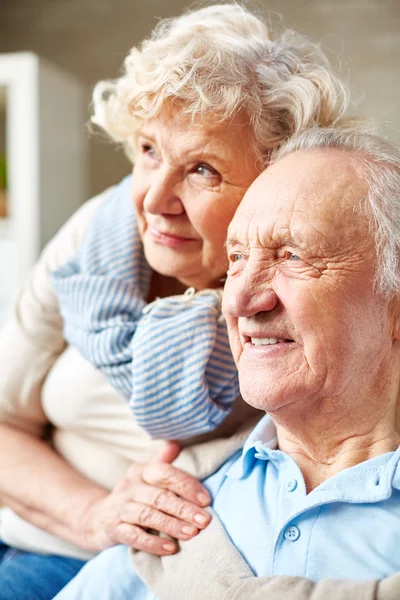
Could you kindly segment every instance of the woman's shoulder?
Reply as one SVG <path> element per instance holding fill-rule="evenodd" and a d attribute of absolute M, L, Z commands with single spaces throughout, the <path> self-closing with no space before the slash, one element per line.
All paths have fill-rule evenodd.
<path fill-rule="evenodd" d="M 107 200 L 112 198 L 116 194 L 120 195 L 122 190 L 126 189 L 126 183 L 129 178 L 125 177 L 119 184 L 110 187 L 88 200 L 78 208 L 78 209 L 64 224 L 46 246 L 40 258 L 46 262 L 48 271 L 53 271 L 66 262 L 78 249 L 82 243 L 89 226 L 98 210 Z"/>
<path fill-rule="evenodd" d="M 57 238 L 62 238 L 69 242 L 75 249 L 80 245 L 88 226 L 98 208 L 109 196 L 115 188 L 115 186 L 111 186 L 102 192 L 96 195 L 81 205 L 78 209 L 65 223 L 51 241 L 49 245 Z"/>
<path fill-rule="evenodd" d="M 100 193 L 88 200 L 73 214 L 60 231 L 65 227 L 73 225 L 77 232 L 85 231 L 89 223 L 100 206 L 107 200 L 121 202 L 121 198 L 127 198 L 130 206 L 130 194 L 132 175 L 128 175 L 115 185 L 109 187 Z"/>

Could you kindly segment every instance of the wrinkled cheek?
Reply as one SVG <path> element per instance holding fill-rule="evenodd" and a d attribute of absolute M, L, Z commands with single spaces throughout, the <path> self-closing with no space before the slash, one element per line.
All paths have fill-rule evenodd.
<path fill-rule="evenodd" d="M 219 279 L 218 283 L 218 287 L 222 287 L 224 284 L 228 267 L 228 261 L 224 247 L 225 237 L 220 239 L 213 237 L 214 238 L 206 237 L 208 238 L 201 237 L 202 249 L 201 248 L 202 256 L 202 262 L 204 266 L 210 270 L 214 277 Z"/>
<path fill-rule="evenodd" d="M 327 348 L 322 339 L 319 339 L 319 335 L 314 335 L 311 339 L 306 337 L 303 341 L 303 358 L 304 364 L 302 365 L 305 370 L 304 373 L 311 377 L 317 389 L 319 389 L 325 382 L 329 374 L 329 370 L 334 367 L 334 357 L 329 357 L 329 348 Z"/>
<path fill-rule="evenodd" d="M 143 234 L 145 230 L 146 225 L 146 221 L 144 217 L 144 211 L 143 206 L 144 198 L 145 194 L 133 186 L 131 193 L 131 199 L 133 210 L 136 215 L 139 228 L 139 232 L 142 239 L 143 238 Z"/>
<path fill-rule="evenodd" d="M 143 174 L 138 170 L 135 174 L 135 170 L 134 168 L 133 173 L 131 189 L 131 199 L 133 206 L 138 213 L 143 212 L 143 206 L 146 195 L 150 187 L 150 183 L 147 178 L 143 176 Z"/>
<path fill-rule="evenodd" d="M 131 193 L 131 197 L 132 205 L 137 214 L 139 214 L 143 213 L 143 208 L 144 196 L 145 196 L 144 192 L 141 192 L 135 188 L 133 188 Z"/>
<path fill-rule="evenodd" d="M 208 252 L 213 255 L 214 259 L 220 263 L 227 261 L 227 256 L 225 248 L 226 235 L 227 231 L 226 229 L 217 229 L 218 225 L 218 221 L 210 221 L 206 224 L 200 224 L 196 221 L 191 221 L 192 225 L 203 239 L 204 245 Z"/>
<path fill-rule="evenodd" d="M 343 340 L 339 327 L 336 329 L 327 329 L 324 331 L 315 332 L 312 340 L 306 341 L 305 348 L 305 356 L 310 374 L 314 383 L 316 392 L 323 390 L 325 396 L 335 396 L 341 393 L 348 385 L 352 380 L 357 371 L 357 366 L 354 361 L 354 347 L 347 340 Z"/>
<path fill-rule="evenodd" d="M 143 240 L 144 233 L 146 228 L 146 221 L 143 214 L 143 211 L 139 210 L 138 209 L 136 205 L 134 204 L 133 206 L 133 210 L 136 216 L 138 227 L 140 238 Z"/>
<path fill-rule="evenodd" d="M 217 253 L 216 260 L 215 262 L 218 264 L 222 281 L 224 282 L 226 278 L 226 273 L 228 269 L 229 265 L 228 259 L 224 250 L 222 246 L 222 249 Z"/>
<path fill-rule="evenodd" d="M 227 325 L 229 342 L 231 348 L 232 354 L 236 364 L 238 363 L 242 349 L 236 320 L 228 316 L 229 317 L 225 317 Z"/>

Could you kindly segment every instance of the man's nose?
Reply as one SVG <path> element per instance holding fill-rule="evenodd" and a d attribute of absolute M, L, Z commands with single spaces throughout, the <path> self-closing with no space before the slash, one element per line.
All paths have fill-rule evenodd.
<path fill-rule="evenodd" d="M 165 172 L 161 171 L 152 176 L 143 204 L 145 212 L 155 214 L 180 215 L 185 212 L 184 206 L 179 195 L 179 187 L 178 182 L 174 180 L 173 176 Z"/>
<path fill-rule="evenodd" d="M 271 279 L 263 278 L 262 275 L 255 275 L 250 272 L 247 275 L 243 274 L 237 278 L 233 277 L 228 279 L 224 290 L 223 311 L 225 315 L 236 318 L 245 317 L 250 317 L 262 312 L 270 312 L 274 310 L 278 304 L 279 300 L 272 283 Z"/>

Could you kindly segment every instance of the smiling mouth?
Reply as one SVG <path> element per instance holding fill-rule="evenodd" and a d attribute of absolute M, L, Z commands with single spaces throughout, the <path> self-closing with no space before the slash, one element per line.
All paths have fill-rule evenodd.
<path fill-rule="evenodd" d="M 185 237 L 169 233 L 162 232 L 149 225 L 148 230 L 151 235 L 156 241 L 169 245 L 175 245 L 180 244 L 186 242 L 197 241 L 193 238 Z"/>
<path fill-rule="evenodd" d="M 290 339 L 276 338 L 258 338 L 252 337 L 248 339 L 250 340 L 252 345 L 255 346 L 263 346 L 279 344 L 284 343 L 292 343 L 295 341 Z"/>
<path fill-rule="evenodd" d="M 149 227 L 150 232 L 154 235 L 157 235 L 173 239 L 186 240 L 192 240 L 195 238 L 191 238 L 174 234 L 160 231 L 154 227 L 150 226 Z"/>

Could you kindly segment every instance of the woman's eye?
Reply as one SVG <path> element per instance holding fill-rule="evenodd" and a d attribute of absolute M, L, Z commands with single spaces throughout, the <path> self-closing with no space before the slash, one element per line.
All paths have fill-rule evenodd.
<path fill-rule="evenodd" d="M 219 175 L 217 171 L 211 167 L 205 164 L 200 164 L 195 166 L 194 172 L 199 175 L 203 177 L 218 177 L 218 174 Z"/>
<path fill-rule="evenodd" d="M 284 259 L 290 261 L 297 261 L 301 260 L 301 258 L 293 253 L 289 251 L 285 251 L 284 255 Z"/>
<path fill-rule="evenodd" d="M 146 156 L 155 157 L 156 155 L 154 148 L 149 144 L 141 144 L 141 149 L 142 153 L 148 155 Z"/>

